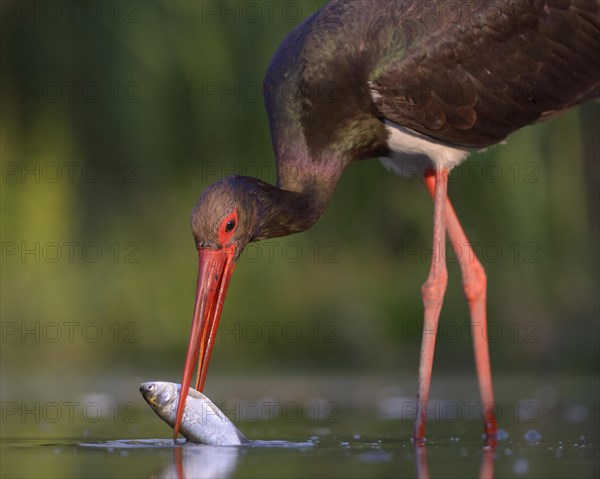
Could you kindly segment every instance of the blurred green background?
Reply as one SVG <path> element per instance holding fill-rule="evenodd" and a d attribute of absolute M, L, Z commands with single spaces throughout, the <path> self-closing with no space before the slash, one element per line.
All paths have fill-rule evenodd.
<path fill-rule="evenodd" d="M 184 1 L 77 4 L 58 3 L 56 12 L 36 2 L 2 4 L 1 101 L 2 370 L 3 396 L 11 397 L 31 387 L 37 376 L 134 376 L 179 380 L 191 321 L 197 265 L 188 216 L 199 194 L 209 184 L 228 174 L 241 172 L 274 182 L 273 154 L 259 86 L 274 50 L 294 25 L 317 9 L 317 2 L 229 2 L 229 11 L 219 2 Z M 208 379 L 240 375 L 390 374 L 416 383 L 422 316 L 420 287 L 428 272 L 433 203 L 418 180 L 395 177 L 373 160 L 352 166 L 343 177 L 326 214 L 317 225 L 305 233 L 250 246 L 237 267 L 229 291 Z M 597 374 L 599 356 L 599 106 L 591 103 L 552 121 L 514 133 L 506 144 L 475 155 L 451 176 L 450 194 L 467 233 L 487 270 L 492 365 L 496 374 L 526 373 Z M 475 375 L 466 306 L 462 293 L 459 268 L 449 252 L 449 278 L 433 375 Z"/>

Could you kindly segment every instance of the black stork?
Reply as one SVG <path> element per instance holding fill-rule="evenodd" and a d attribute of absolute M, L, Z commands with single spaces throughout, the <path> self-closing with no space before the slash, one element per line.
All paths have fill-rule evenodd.
<path fill-rule="evenodd" d="M 600 3 L 596 0 L 483 0 L 463 2 L 449 1 L 334 0 L 294 29 L 282 42 L 271 61 L 263 85 L 277 167 L 276 186 L 252 177 L 230 176 L 208 187 L 199 198 L 191 214 L 191 225 L 200 261 L 193 319 L 182 382 L 183 391 L 189 388 L 195 364 L 199 361 L 196 389 L 203 389 L 227 288 L 238 258 L 249 242 L 301 232 L 311 227 L 324 212 L 342 173 L 351 163 L 378 156 L 386 167 L 400 174 L 421 176 L 434 202 L 433 235 L 434 252 L 430 271 L 421 291 L 424 304 L 424 327 L 419 366 L 417 408 L 413 437 L 418 445 L 425 441 L 425 422 L 437 326 L 447 282 L 444 252 L 446 231 L 454 245 L 469 244 L 447 195 L 448 173 L 472 152 L 497 144 L 517 129 L 546 119 L 600 95 Z M 472 323 L 476 369 L 483 408 L 486 443 L 495 443 L 496 422 L 488 346 L 484 333 L 486 326 L 486 274 L 472 251 L 458 256 Z M 186 397 L 182 395 L 178 405 L 175 439 L 182 417 Z"/>

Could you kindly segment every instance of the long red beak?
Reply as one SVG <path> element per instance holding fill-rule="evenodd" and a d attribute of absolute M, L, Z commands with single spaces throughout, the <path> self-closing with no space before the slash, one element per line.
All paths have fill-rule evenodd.
<path fill-rule="evenodd" d="M 235 244 L 218 250 L 199 250 L 199 266 L 194 311 L 179 399 L 174 430 L 174 439 L 176 440 L 178 436 L 187 396 L 196 362 L 199 362 L 197 379 L 195 389 L 202 392 L 213 347 L 217 332 L 222 309 L 228 285 L 235 266 Z"/>

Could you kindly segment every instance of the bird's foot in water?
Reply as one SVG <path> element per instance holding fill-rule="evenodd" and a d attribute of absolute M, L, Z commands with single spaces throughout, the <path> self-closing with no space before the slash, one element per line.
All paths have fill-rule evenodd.
<path fill-rule="evenodd" d="M 484 435 L 483 435 L 485 447 L 489 448 L 493 450 L 496 448 L 497 442 L 497 423 L 495 417 L 491 419 L 484 422 Z"/>

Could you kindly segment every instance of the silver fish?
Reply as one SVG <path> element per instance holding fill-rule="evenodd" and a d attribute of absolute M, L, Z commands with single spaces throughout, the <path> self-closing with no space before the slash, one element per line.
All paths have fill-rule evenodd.
<path fill-rule="evenodd" d="M 249 442 L 246 438 L 214 403 L 203 394 L 189 387 L 180 433 L 191 442 L 209 445 L 239 445 Z M 141 394 L 159 417 L 173 428 L 175 422 L 177 406 L 181 385 L 169 382 L 156 381 L 141 384 L 140 389 Z"/>

